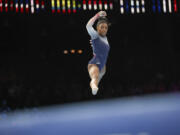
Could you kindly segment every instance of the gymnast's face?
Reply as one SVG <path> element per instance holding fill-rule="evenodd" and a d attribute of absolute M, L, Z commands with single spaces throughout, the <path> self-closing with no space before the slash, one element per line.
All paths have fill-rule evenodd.
<path fill-rule="evenodd" d="M 106 36 L 108 30 L 108 26 L 107 23 L 100 23 L 97 27 L 97 31 L 99 35 L 104 36 Z"/>

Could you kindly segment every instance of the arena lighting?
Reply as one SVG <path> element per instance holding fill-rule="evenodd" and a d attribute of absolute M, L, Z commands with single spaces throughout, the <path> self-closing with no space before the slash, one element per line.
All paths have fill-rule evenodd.
<path fill-rule="evenodd" d="M 66 50 L 63 51 L 64 54 L 68 54 L 68 51 Z"/>
<path fill-rule="evenodd" d="M 93 0 L 94 10 L 97 10 L 97 0 Z"/>
<path fill-rule="evenodd" d="M 169 13 L 172 13 L 172 7 L 171 0 L 168 0 L 169 9 Z"/>
<path fill-rule="evenodd" d="M 113 4 L 114 0 L 48 0 L 45 4 L 45 0 L 0 0 L 0 12 L 14 12 L 19 13 L 17 12 L 23 13 L 27 13 L 29 12 L 33 14 L 45 9 L 46 4 L 52 6 L 46 10 L 49 12 L 56 13 L 54 12 L 60 13 L 64 13 L 66 12 L 71 13 L 75 13 L 80 10 L 90 10 L 88 11 L 97 10 L 112 10 L 113 8 Z M 180 0 L 150 0 L 151 1 L 151 5 L 147 5 L 152 7 L 149 8 L 154 13 L 177 13 L 180 5 Z M 129 13 L 127 14 L 141 13 L 145 13 L 146 8 L 145 7 L 145 2 L 149 0 L 119 0 L 119 6 L 120 14 Z"/>
<path fill-rule="evenodd" d="M 69 54 L 67 53 L 75 54 L 77 51 L 77 54 L 82 54 L 83 52 L 83 50 L 81 49 L 76 50 L 74 49 L 69 50 L 69 51 L 65 49 L 63 52 L 63 54 Z"/>
<path fill-rule="evenodd" d="M 80 1 L 76 1 L 77 3 L 78 10 L 82 9 L 81 8 L 81 4 Z"/>
<path fill-rule="evenodd" d="M 102 10 L 102 0 L 99 0 L 99 10 Z"/>
<path fill-rule="evenodd" d="M 107 0 L 105 0 L 104 3 L 104 9 L 107 10 L 108 10 L 108 5 Z"/>
<path fill-rule="evenodd" d="M 4 11 L 3 10 L 3 5 L 2 0 L 0 0 L 0 12 Z"/>
<path fill-rule="evenodd" d="M 51 1 L 52 13 L 55 13 L 55 2 L 56 1 L 52 0 Z"/>
<path fill-rule="evenodd" d="M 145 1 L 143 0 L 141 0 L 142 8 L 142 12 L 145 13 Z"/>
<path fill-rule="evenodd" d="M 69 51 L 73 54 L 76 52 L 74 51 L 76 50 L 72 49 Z"/>
<path fill-rule="evenodd" d="M 29 11 L 29 0 L 26 0 L 25 9 L 26 13 L 30 12 Z"/>
<path fill-rule="evenodd" d="M 20 0 L 20 12 L 23 13 L 24 11 L 24 9 L 23 0 Z"/>
<path fill-rule="evenodd" d="M 177 0 L 174 0 L 174 12 L 177 12 Z"/>
<path fill-rule="evenodd" d="M 87 0 L 83 0 L 83 10 L 87 10 L 86 1 Z"/>
<path fill-rule="evenodd" d="M 78 50 L 78 53 L 81 54 L 82 54 L 83 51 L 82 50 Z"/>
<path fill-rule="evenodd" d="M 39 5 L 39 0 L 37 0 L 35 1 L 36 5 L 36 11 L 39 12 L 40 4 Z"/>
<path fill-rule="evenodd" d="M 92 1 L 90 0 L 88 0 L 88 6 L 89 10 L 92 10 Z"/>
<path fill-rule="evenodd" d="M 129 1 L 127 0 L 125 0 L 125 7 L 127 14 L 129 11 Z"/>
<path fill-rule="evenodd" d="M 8 12 L 8 0 L 5 0 L 5 12 Z"/>
<path fill-rule="evenodd" d="M 123 14 L 124 14 L 124 4 L 123 0 L 120 0 L 120 13 Z"/>
<path fill-rule="evenodd" d="M 157 0 L 152 0 L 152 9 L 155 14 L 156 11 L 156 2 L 155 1 Z"/>
<path fill-rule="evenodd" d="M 160 0 L 157 0 L 158 4 L 157 2 L 158 6 L 158 12 L 161 13 L 161 4 Z"/>
<path fill-rule="evenodd" d="M 33 15 L 34 11 L 34 0 L 32 0 L 30 1 L 31 5 L 31 12 Z"/>
<path fill-rule="evenodd" d="M 71 1 L 73 2 L 73 13 L 76 13 L 76 0 Z"/>
<path fill-rule="evenodd" d="M 65 0 L 62 0 L 62 12 L 65 13 L 66 11 L 66 5 Z"/>
<path fill-rule="evenodd" d="M 14 3 L 13 0 L 11 0 L 10 3 L 10 10 L 13 11 L 14 7 L 13 8 Z"/>
<path fill-rule="evenodd" d="M 60 0 L 57 0 L 57 12 L 60 13 Z"/>
<path fill-rule="evenodd" d="M 110 4 L 110 10 L 113 10 L 113 4 L 112 0 L 110 0 L 109 6 Z"/>
<path fill-rule="evenodd" d="M 44 10 L 45 8 L 45 1 L 43 0 L 41 2 L 41 9 Z"/>
<path fill-rule="evenodd" d="M 67 0 L 67 5 L 68 13 L 71 13 L 71 1 L 69 0 Z"/>
<path fill-rule="evenodd" d="M 134 8 L 134 0 L 131 0 L 130 4 L 131 6 L 131 12 L 133 15 L 135 11 Z"/>
<path fill-rule="evenodd" d="M 140 13 L 140 7 L 139 0 L 136 0 L 136 12 L 139 13 Z"/>
<path fill-rule="evenodd" d="M 18 0 L 15 1 L 15 5 L 16 13 L 20 12 L 19 11 L 19 9 Z"/>
<path fill-rule="evenodd" d="M 163 11 L 165 14 L 167 10 L 166 7 L 166 0 L 163 0 Z"/>

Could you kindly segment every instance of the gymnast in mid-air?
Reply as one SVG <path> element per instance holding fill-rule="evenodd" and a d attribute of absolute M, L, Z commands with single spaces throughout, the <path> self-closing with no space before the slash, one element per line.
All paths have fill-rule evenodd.
<path fill-rule="evenodd" d="M 106 71 L 106 64 L 110 48 L 106 35 L 109 27 L 109 22 L 107 18 L 106 17 L 107 15 L 105 11 L 100 11 L 93 17 L 89 20 L 86 26 L 87 31 L 91 38 L 90 42 L 91 41 L 93 53 L 93 57 L 88 63 L 88 69 L 89 75 L 91 79 L 90 84 L 90 86 L 92 90 L 92 94 L 95 95 L 97 94 L 98 90 L 98 85 L 100 81 L 104 75 Z M 94 24 L 97 19 L 96 30 L 93 27 Z"/>

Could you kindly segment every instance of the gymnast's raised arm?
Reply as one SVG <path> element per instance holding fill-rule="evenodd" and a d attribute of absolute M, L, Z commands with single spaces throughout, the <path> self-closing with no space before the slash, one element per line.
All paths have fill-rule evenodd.
<path fill-rule="evenodd" d="M 96 20 L 100 17 L 106 16 L 106 12 L 105 11 L 101 11 L 99 12 L 93 17 L 89 20 L 86 26 L 86 28 L 88 32 L 88 33 L 91 37 L 91 39 L 95 39 L 98 35 L 97 31 L 93 28 L 93 26 Z"/>

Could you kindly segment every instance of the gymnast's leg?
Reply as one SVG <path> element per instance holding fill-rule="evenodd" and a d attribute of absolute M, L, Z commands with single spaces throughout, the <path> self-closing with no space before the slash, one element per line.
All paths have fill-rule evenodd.
<path fill-rule="evenodd" d="M 98 82 L 99 74 L 99 69 L 97 65 L 95 64 L 88 64 L 88 69 L 89 75 L 91 79 L 90 86 L 92 90 L 92 94 L 95 95 L 97 94 L 98 88 L 98 84 L 99 80 Z"/>
<path fill-rule="evenodd" d="M 101 71 L 100 71 L 98 79 L 98 85 L 100 81 L 104 75 L 106 71 L 106 67 L 105 65 Z"/>

